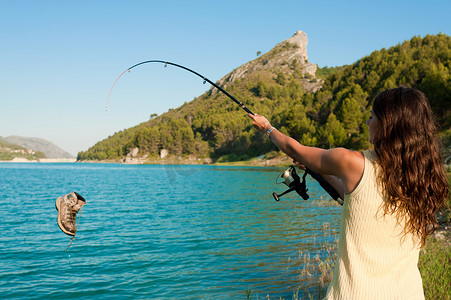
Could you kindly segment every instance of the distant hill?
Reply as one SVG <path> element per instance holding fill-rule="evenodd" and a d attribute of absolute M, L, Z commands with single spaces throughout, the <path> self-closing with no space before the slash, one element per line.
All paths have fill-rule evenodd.
<path fill-rule="evenodd" d="M 35 151 L 44 153 L 47 158 L 74 158 L 74 156 L 67 152 L 50 142 L 42 138 L 28 137 L 14 136 L 4 137 L 0 137 L 0 139 L 8 143 L 18 145 Z"/>
<path fill-rule="evenodd" d="M 44 153 L 32 150 L 22 146 L 10 143 L 0 138 L 0 161 L 12 161 L 16 159 L 20 159 L 32 161 L 36 161 L 46 157 Z"/>
<path fill-rule="evenodd" d="M 372 99 L 378 92 L 401 85 L 420 89 L 426 94 L 437 117 L 446 148 L 450 150 L 451 132 L 451 83 L 450 79 L 451 59 L 451 37 L 445 34 L 418 36 L 387 49 L 377 50 L 349 65 L 333 68 L 317 69 L 316 65 L 308 62 L 306 49 L 307 37 L 303 32 L 297 32 L 293 37 L 277 45 L 269 52 L 237 68 L 217 82 L 254 112 L 266 116 L 275 127 L 306 145 L 326 148 L 342 146 L 356 150 L 367 149 L 369 145 L 368 127 L 365 122 L 370 113 Z M 240 108 L 223 94 L 213 88 L 192 101 L 159 116 L 151 115 L 148 121 L 118 132 L 77 155 L 77 160 L 121 160 L 130 156 L 153 162 L 166 155 L 188 159 L 210 158 L 214 161 L 226 161 L 241 160 L 266 154 L 277 149 L 265 136 L 253 129 L 250 120 Z"/>

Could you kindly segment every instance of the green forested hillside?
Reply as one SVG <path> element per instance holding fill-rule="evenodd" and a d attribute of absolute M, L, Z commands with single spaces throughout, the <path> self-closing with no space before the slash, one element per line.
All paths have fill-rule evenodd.
<path fill-rule="evenodd" d="M 316 79 L 302 71 L 302 65 L 297 60 L 284 62 L 284 68 L 262 69 L 252 73 L 227 85 L 226 90 L 244 103 L 254 112 L 266 116 L 274 126 L 306 145 L 325 147 L 345 146 L 354 149 L 362 149 L 368 147 L 368 131 L 365 122 L 368 117 L 372 98 L 380 91 L 401 85 L 419 88 L 429 97 L 433 109 L 436 114 L 444 136 L 449 140 L 451 121 L 451 81 L 450 74 L 451 52 L 451 37 L 443 34 L 416 37 L 388 49 L 382 49 L 374 52 L 351 65 L 335 68 L 326 68 L 318 70 Z M 139 154 L 157 157 L 161 149 L 167 149 L 171 155 L 219 158 L 225 155 L 230 159 L 243 159 L 263 154 L 276 149 L 265 136 L 255 131 L 245 113 L 233 102 L 224 95 L 212 89 L 194 100 L 155 118 L 129 129 L 124 130 L 98 143 L 86 151 L 78 153 L 78 160 L 119 159 L 127 155 L 132 148 L 139 147 Z M 304 92 L 305 81 L 320 82 L 324 77 L 324 82 L 320 90 L 314 93 Z"/>

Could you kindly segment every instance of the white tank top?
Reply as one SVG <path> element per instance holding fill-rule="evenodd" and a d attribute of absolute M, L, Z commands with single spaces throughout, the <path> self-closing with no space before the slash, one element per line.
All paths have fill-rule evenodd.
<path fill-rule="evenodd" d="M 419 240 L 414 238 L 412 234 L 403 235 L 402 230 L 405 220 L 398 224 L 395 215 L 388 214 L 384 215 L 383 205 L 384 199 L 376 181 L 377 162 L 375 153 L 368 150 L 364 151 L 365 163 L 363 176 L 355 189 L 349 195 L 345 195 L 344 204 L 342 210 L 338 254 L 333 276 L 325 299 L 362 299 L 366 300 L 381 299 L 385 300 L 392 299 L 424 299 L 421 275 L 418 269 L 419 245 Z"/>

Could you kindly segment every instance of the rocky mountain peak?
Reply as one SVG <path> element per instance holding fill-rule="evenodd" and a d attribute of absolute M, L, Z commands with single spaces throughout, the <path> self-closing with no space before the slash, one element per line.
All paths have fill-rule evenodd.
<path fill-rule="evenodd" d="M 307 48 L 308 40 L 307 36 L 304 32 L 299 30 L 291 37 L 276 45 L 272 50 L 249 62 L 237 68 L 218 81 L 218 84 L 226 88 L 228 84 L 230 84 L 237 80 L 259 71 L 266 70 L 273 72 L 275 74 L 278 72 L 282 72 L 289 75 L 297 70 L 301 72 L 306 78 L 303 80 L 304 90 L 314 92 L 321 88 L 322 80 L 313 80 L 316 75 L 317 65 L 308 62 Z"/>
<path fill-rule="evenodd" d="M 299 47 L 299 51 L 302 57 L 303 56 L 306 62 L 308 60 L 307 49 L 308 40 L 307 36 L 303 31 L 299 30 L 300 31 L 295 32 L 295 34 L 290 38 L 285 41 L 286 42 L 290 44 L 296 45 Z"/>

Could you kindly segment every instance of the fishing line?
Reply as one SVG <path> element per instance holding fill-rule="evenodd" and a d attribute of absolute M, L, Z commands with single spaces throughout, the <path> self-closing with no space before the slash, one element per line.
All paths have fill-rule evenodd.
<path fill-rule="evenodd" d="M 204 84 L 207 82 L 223 93 L 239 105 L 239 107 L 246 111 L 248 114 L 256 115 L 246 107 L 243 103 L 239 101 L 222 88 L 204 76 L 193 70 L 181 65 L 174 63 L 166 61 L 158 60 L 147 60 L 149 61 L 144 61 L 136 64 L 128 68 L 120 74 L 114 83 L 110 90 L 105 108 L 106 112 L 108 109 L 108 105 L 112 90 L 118 81 L 127 71 L 130 72 L 130 70 L 138 66 L 149 63 L 163 63 L 165 68 L 168 65 L 170 65 L 183 69 L 192 73 L 203 79 Z"/>
<path fill-rule="evenodd" d="M 122 76 L 124 74 L 128 71 L 130 70 L 128 69 L 126 70 L 120 74 L 120 75 L 116 80 L 110 90 L 107 101 L 105 109 L 106 112 L 108 109 L 108 104 L 111 94 L 112 91 L 117 82 Z"/>

